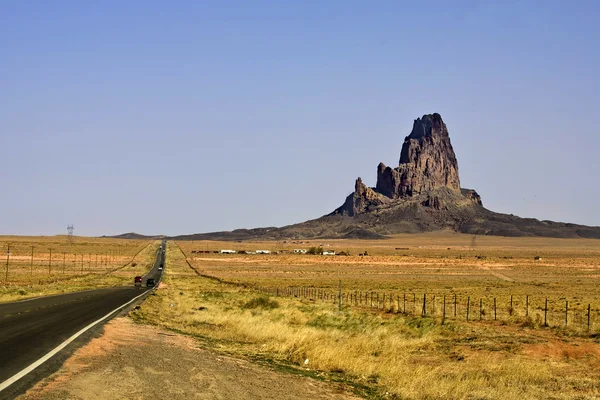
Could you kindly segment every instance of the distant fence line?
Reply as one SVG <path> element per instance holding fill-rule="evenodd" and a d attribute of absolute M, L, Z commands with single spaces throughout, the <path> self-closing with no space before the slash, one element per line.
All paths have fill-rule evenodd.
<path fill-rule="evenodd" d="M 46 282 L 45 277 L 53 277 L 52 279 L 57 281 L 70 278 L 75 275 L 90 274 L 111 274 L 133 263 L 136 257 L 144 250 L 153 244 L 151 243 L 141 245 L 133 256 L 125 254 L 119 249 L 98 252 L 94 251 L 69 252 L 63 251 L 53 251 L 53 247 L 30 246 L 30 252 L 26 254 L 21 252 L 16 255 L 10 251 L 10 246 L 0 258 L 0 284 L 4 286 L 31 283 L 30 279 L 35 276 L 40 278 L 39 284 Z M 126 257 L 130 260 L 124 264 L 120 257 Z"/>
<path fill-rule="evenodd" d="M 425 317 L 441 318 L 442 322 L 446 320 L 465 321 L 494 321 L 508 323 L 520 323 L 529 327 L 566 327 L 585 330 L 590 333 L 600 326 L 600 309 L 589 303 L 574 302 L 564 298 L 554 299 L 546 297 L 525 295 L 481 296 L 471 296 L 452 293 L 443 294 L 437 293 L 406 293 L 352 290 L 354 291 L 334 290 L 327 288 L 297 286 L 269 288 L 259 287 L 260 292 L 273 296 L 305 299 L 315 301 L 332 303 L 340 308 L 351 307 L 378 310 L 389 313 Z"/>

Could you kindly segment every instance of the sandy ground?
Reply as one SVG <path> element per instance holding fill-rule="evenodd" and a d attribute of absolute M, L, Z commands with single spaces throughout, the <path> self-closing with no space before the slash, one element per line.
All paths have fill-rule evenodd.
<path fill-rule="evenodd" d="M 134 324 L 129 318 L 115 318 L 105 326 L 105 334 L 76 351 L 59 371 L 40 382 L 18 399 L 264 399 L 358 399 L 339 385 L 276 371 L 199 347 L 199 343 L 192 338 L 161 330 L 156 327 Z"/>

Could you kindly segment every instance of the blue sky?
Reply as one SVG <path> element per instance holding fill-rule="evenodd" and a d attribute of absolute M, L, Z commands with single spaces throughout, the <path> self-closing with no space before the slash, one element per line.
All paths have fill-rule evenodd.
<path fill-rule="evenodd" d="M 597 121 L 600 107 L 600 2 L 500 2 L 304 1 L 300 2 L 188 1 L 101 1 L 5 1 L 0 4 L 0 198 L 0 234 L 65 234 L 67 224 L 73 224 L 77 235 L 97 235 L 127 232 L 177 234 L 296 223 L 326 214 L 342 203 L 359 175 L 369 185 L 375 185 L 377 163 L 397 165 L 403 138 L 410 132 L 414 118 L 438 111 L 446 122 L 459 163 L 462 186 L 477 189 L 489 209 L 523 216 L 598 225 L 600 126 Z"/>

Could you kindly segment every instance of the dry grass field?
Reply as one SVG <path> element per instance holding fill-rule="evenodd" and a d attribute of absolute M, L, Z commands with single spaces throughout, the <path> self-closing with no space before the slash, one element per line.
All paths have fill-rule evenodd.
<path fill-rule="evenodd" d="M 192 335 L 208 346 L 265 364 L 322 379 L 348 383 L 357 393 L 369 398 L 419 399 L 596 399 L 600 397 L 600 349 L 598 335 L 558 328 L 542 328 L 521 317 L 508 324 L 485 319 L 481 321 L 448 320 L 384 311 L 375 308 L 343 306 L 341 312 L 334 302 L 305 297 L 276 297 L 260 293 L 278 287 L 312 285 L 333 290 L 340 278 L 351 290 L 423 291 L 457 291 L 479 293 L 527 293 L 531 290 L 546 290 L 561 295 L 593 299 L 597 295 L 588 280 L 595 281 L 594 271 L 599 268 L 598 242 L 527 239 L 478 238 L 475 250 L 470 248 L 471 237 L 423 235 L 376 242 L 338 242 L 329 244 L 337 249 L 349 249 L 351 253 L 368 250 L 369 258 L 277 255 L 191 255 L 192 250 L 206 248 L 206 243 L 168 242 L 165 276 L 155 295 L 148 298 L 132 315 L 133 319 Z M 242 243 L 234 247 L 269 248 L 269 243 Z M 205 274 L 240 283 L 228 283 L 199 275 Z M 212 243 L 207 246 L 231 248 L 231 243 Z M 533 262 L 534 255 L 541 255 L 543 264 Z M 277 249 L 281 244 L 272 243 L 270 249 Z M 188 254 L 187 261 L 179 246 Z"/>
<path fill-rule="evenodd" d="M 229 282 L 235 282 L 262 288 L 270 293 L 284 292 L 287 287 L 319 288 L 326 292 L 329 299 L 336 299 L 339 282 L 343 285 L 344 301 L 366 305 L 365 296 L 379 297 L 381 304 L 386 297 L 386 308 L 418 314 L 422 314 L 423 296 L 427 295 L 426 310 L 428 314 L 442 315 L 445 295 L 447 317 L 455 317 L 454 301 L 456 296 L 456 319 L 466 318 L 466 308 L 469 301 L 470 319 L 494 319 L 494 298 L 496 302 L 495 314 L 497 319 L 506 320 L 516 317 L 530 317 L 532 323 L 543 324 L 545 313 L 547 324 L 554 326 L 564 326 L 566 309 L 568 326 L 587 329 L 588 305 L 590 309 L 590 329 L 600 329 L 600 241 L 579 239 L 477 237 L 445 232 L 418 235 L 401 235 L 385 240 L 330 240 L 306 241 L 302 243 L 280 242 L 233 243 L 229 242 L 178 242 L 191 264 L 204 275 L 213 276 Z M 346 253 L 350 256 L 332 256 L 293 254 L 293 249 L 307 249 L 318 246 Z M 258 255 L 199 253 L 194 252 L 220 249 L 247 250 L 266 249 L 280 254 Z M 366 251 L 369 256 L 358 256 Z"/>
<path fill-rule="evenodd" d="M 72 241 L 66 236 L 40 237 L 0 236 L 0 302 L 16 300 L 29 297 L 126 284 L 130 284 L 134 276 L 142 274 L 149 269 L 161 241 L 128 240 L 103 238 L 73 237 Z M 10 248 L 10 254 L 6 254 Z"/>

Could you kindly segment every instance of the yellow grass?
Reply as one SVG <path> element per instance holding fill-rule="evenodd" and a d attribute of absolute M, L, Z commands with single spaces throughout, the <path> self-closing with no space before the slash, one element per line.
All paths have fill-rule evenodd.
<path fill-rule="evenodd" d="M 335 304 L 299 299 L 265 297 L 253 289 L 222 283 L 196 275 L 174 243 L 168 242 L 166 275 L 156 296 L 152 296 L 132 315 L 135 320 L 146 321 L 197 336 L 223 350 L 275 363 L 290 363 L 306 373 L 324 371 L 330 376 L 342 377 L 358 385 L 359 391 L 370 397 L 413 399 L 590 399 L 600 397 L 600 348 L 591 338 L 569 337 L 551 330 L 534 330 L 516 325 L 452 322 L 442 325 L 439 320 L 395 314 L 388 314 L 368 309 L 346 307 L 339 313 Z M 276 284 L 277 279 L 270 275 L 262 280 Z M 182 246 L 188 249 L 195 244 L 181 242 Z M 270 271 L 265 260 L 255 266 L 262 265 Z M 204 261 L 195 260 L 194 265 L 202 266 Z M 217 261 L 205 270 L 224 263 Z M 240 268 L 236 260 L 231 268 Z"/>
<path fill-rule="evenodd" d="M 467 300 L 470 296 L 471 318 L 479 319 L 479 303 L 481 298 L 484 319 L 493 318 L 493 305 L 496 298 L 496 314 L 499 319 L 528 316 L 538 325 L 543 323 L 546 297 L 548 301 L 547 319 L 552 326 L 564 326 L 566 301 L 568 301 L 569 326 L 587 328 L 587 308 L 590 304 L 591 329 L 600 329 L 600 291 L 596 290 L 600 282 L 600 241 L 579 239 L 477 237 L 474 244 L 472 236 L 445 232 L 417 235 L 399 235 L 390 239 L 373 241 L 363 240 L 328 240 L 285 242 L 178 242 L 190 263 L 203 274 L 274 291 L 291 286 L 316 287 L 326 289 L 333 295 L 341 279 L 345 293 L 363 297 L 369 291 L 393 297 L 396 310 L 400 299 L 400 308 L 404 309 L 404 296 L 407 297 L 407 311 L 421 312 L 423 293 L 429 295 L 428 312 L 442 313 L 443 297 L 450 303 L 457 297 L 457 318 L 465 318 Z M 224 248 L 238 250 L 267 249 L 273 251 L 288 251 L 283 254 L 259 255 L 231 255 L 192 253 L 198 250 L 216 250 Z M 351 256 L 324 256 L 289 254 L 296 248 L 307 248 L 318 246 L 348 252 Z M 448 305 L 448 313 L 453 317 L 453 303 Z M 362 257 L 357 255 L 366 251 L 370 256 Z"/>
<path fill-rule="evenodd" d="M 161 241 L 128 240 L 120 239 L 76 237 L 71 241 L 65 236 L 43 237 L 0 236 L 0 302 L 12 301 L 30 297 L 96 288 L 131 284 L 135 275 L 140 275 L 149 269 Z M 5 254 L 10 246 L 10 255 Z"/>

